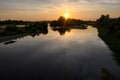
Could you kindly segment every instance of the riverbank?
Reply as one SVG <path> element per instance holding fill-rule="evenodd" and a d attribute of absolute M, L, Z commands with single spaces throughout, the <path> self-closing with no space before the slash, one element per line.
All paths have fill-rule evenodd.
<path fill-rule="evenodd" d="M 106 30 L 99 27 L 97 28 L 98 32 L 98 35 L 108 46 L 113 52 L 113 54 L 112 55 L 119 65 L 120 65 L 120 38 L 116 38 L 115 36 L 108 34 Z"/>
<path fill-rule="evenodd" d="M 4 36 L 0 37 L 0 43 L 8 41 L 15 40 L 19 38 L 24 38 L 22 37 L 29 35 L 27 34 L 18 34 L 18 35 L 6 36 Z"/>

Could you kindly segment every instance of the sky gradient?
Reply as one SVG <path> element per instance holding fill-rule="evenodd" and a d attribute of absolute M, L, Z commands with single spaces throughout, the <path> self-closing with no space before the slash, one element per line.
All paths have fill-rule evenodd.
<path fill-rule="evenodd" d="M 101 14 L 110 14 L 111 17 L 119 17 L 120 15 L 120 0 L 0 0 L 0 20 L 12 19 L 15 20 L 26 20 L 30 21 L 47 20 L 53 20 L 58 18 L 59 16 L 64 15 L 65 12 L 70 13 L 71 17 L 71 18 L 75 18 L 85 20 L 95 20 L 100 17 Z"/>

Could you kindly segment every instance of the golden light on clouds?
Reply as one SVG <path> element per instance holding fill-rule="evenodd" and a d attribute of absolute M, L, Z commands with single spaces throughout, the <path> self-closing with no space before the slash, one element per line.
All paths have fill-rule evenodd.
<path fill-rule="evenodd" d="M 100 15 L 104 14 L 108 14 L 112 17 L 119 17 L 120 15 L 120 0 L 25 0 L 27 1 L 21 0 L 0 0 L 0 20 L 14 19 L 15 20 L 30 20 L 34 21 L 41 20 L 53 20 L 58 19 L 59 16 L 63 16 L 67 18 L 72 18 L 86 20 L 96 20 Z"/>

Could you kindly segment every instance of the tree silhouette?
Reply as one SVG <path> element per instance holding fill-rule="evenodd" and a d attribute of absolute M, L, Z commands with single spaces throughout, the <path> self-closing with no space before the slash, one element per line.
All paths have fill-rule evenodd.
<path fill-rule="evenodd" d="M 60 26 L 58 27 L 69 26 L 69 27 L 72 26 L 83 26 L 85 24 L 84 21 L 83 21 L 79 19 L 69 19 L 71 18 L 66 19 L 62 16 L 61 15 L 58 19 L 58 20 L 51 21 L 50 24 L 51 27 L 55 27 Z"/>
<path fill-rule="evenodd" d="M 65 18 L 62 16 L 60 16 L 58 20 L 58 22 L 60 26 L 64 26 L 65 24 Z"/>

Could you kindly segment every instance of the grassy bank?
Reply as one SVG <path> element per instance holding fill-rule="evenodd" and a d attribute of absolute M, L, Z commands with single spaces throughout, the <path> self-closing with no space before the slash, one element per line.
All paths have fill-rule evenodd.
<path fill-rule="evenodd" d="M 97 29 L 98 29 L 99 34 L 98 34 L 100 38 L 104 41 L 113 52 L 113 54 L 112 55 L 119 65 L 120 65 L 120 38 L 117 38 L 113 35 L 108 34 L 106 30 L 102 28 L 98 27 Z"/>

